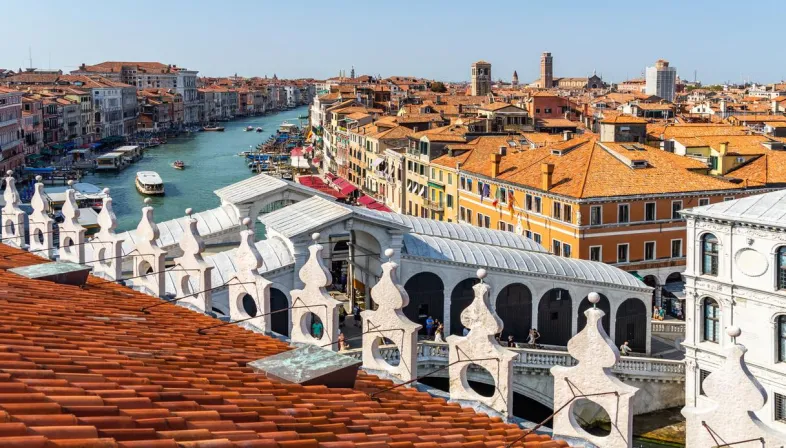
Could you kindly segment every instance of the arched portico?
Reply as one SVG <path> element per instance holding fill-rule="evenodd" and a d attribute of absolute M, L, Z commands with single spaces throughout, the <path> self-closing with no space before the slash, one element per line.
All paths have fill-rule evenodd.
<path fill-rule="evenodd" d="M 497 296 L 496 303 L 496 309 L 497 313 L 503 321 L 503 336 L 512 335 L 516 342 L 525 342 L 532 327 L 532 294 L 528 287 L 520 283 L 513 283 L 504 287 Z"/>
<path fill-rule="evenodd" d="M 290 311 L 285 311 L 275 312 L 289 308 L 289 300 L 284 292 L 276 288 L 271 288 L 270 293 L 271 329 L 274 332 L 288 337 L 290 333 L 290 323 Z"/>
<path fill-rule="evenodd" d="M 444 285 L 440 277 L 433 273 L 429 272 L 421 272 L 414 275 L 408 279 L 404 286 L 406 291 L 409 296 L 409 303 L 404 309 L 405 314 L 411 321 L 416 322 L 423 326 L 420 332 L 425 334 L 425 322 L 428 316 L 444 322 Z"/>
<path fill-rule="evenodd" d="M 537 329 L 541 336 L 538 343 L 543 344 L 565 346 L 572 336 L 572 302 L 570 294 L 567 290 L 560 288 L 555 288 L 548 291 L 541 299 L 538 308 L 538 324 Z"/>
<path fill-rule="evenodd" d="M 643 353 L 647 351 L 648 328 L 650 318 L 648 310 L 645 304 L 640 299 L 630 298 L 620 304 L 616 311 L 615 342 L 619 347 L 627 340 L 633 351 Z"/>

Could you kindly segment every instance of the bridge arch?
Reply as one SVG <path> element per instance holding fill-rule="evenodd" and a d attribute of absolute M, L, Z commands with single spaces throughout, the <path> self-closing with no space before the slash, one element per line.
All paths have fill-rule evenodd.
<path fill-rule="evenodd" d="M 523 284 L 519 283 L 511 283 L 504 287 L 497 296 L 496 301 L 496 310 L 503 322 L 503 329 L 504 335 L 513 335 L 515 342 L 525 342 L 532 327 L 532 294 L 529 288 Z"/>
<path fill-rule="evenodd" d="M 409 297 L 409 303 L 404 309 L 404 313 L 411 321 L 419 323 L 424 327 L 420 332 L 425 332 L 425 322 L 429 315 L 444 322 L 444 284 L 442 280 L 438 275 L 427 271 L 415 274 L 406 281 L 404 288 Z"/>
<path fill-rule="evenodd" d="M 630 298 L 620 304 L 616 312 L 615 339 L 615 343 L 619 346 L 628 341 L 633 351 L 645 353 L 647 346 L 647 330 L 649 323 L 649 315 L 647 307 L 640 299 Z"/>
<path fill-rule="evenodd" d="M 463 335 L 463 325 L 460 316 L 463 311 L 474 299 L 474 292 L 473 287 L 479 282 L 479 278 L 467 278 L 458 283 L 453 289 L 451 293 L 450 312 L 450 318 L 451 334 L 459 335 Z"/>
<path fill-rule="evenodd" d="M 290 311 L 283 311 L 271 314 L 271 330 L 276 333 L 286 336 L 289 336 L 290 332 L 289 331 Z M 289 300 L 286 294 L 279 289 L 270 287 L 270 311 L 273 312 L 286 309 L 289 307 Z"/>
<path fill-rule="evenodd" d="M 553 288 L 545 293 L 541 299 L 538 306 L 538 324 L 537 329 L 541 336 L 537 343 L 541 344 L 565 346 L 572 336 L 572 303 L 570 294 L 566 289 L 558 288 Z"/>

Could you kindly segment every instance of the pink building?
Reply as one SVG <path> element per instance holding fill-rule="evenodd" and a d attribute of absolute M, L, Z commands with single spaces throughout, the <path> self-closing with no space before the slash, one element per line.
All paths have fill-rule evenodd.
<path fill-rule="evenodd" d="M 4 172 L 10 169 L 14 169 L 20 166 L 24 163 L 24 159 L 21 118 L 22 118 L 22 100 L 23 92 L 11 89 L 0 87 L 0 171 Z"/>

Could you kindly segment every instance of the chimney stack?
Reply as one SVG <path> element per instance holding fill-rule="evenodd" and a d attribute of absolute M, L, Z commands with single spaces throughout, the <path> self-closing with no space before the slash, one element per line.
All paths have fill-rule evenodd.
<path fill-rule="evenodd" d="M 728 142 L 723 142 L 721 143 L 720 144 L 720 150 L 719 152 L 721 157 L 725 156 L 727 154 L 728 148 Z"/>
<path fill-rule="evenodd" d="M 500 145 L 499 147 L 498 154 L 501 156 L 505 156 L 507 151 L 507 147 L 503 145 Z"/>
<path fill-rule="evenodd" d="M 563 141 L 567 141 L 571 139 L 572 138 L 572 134 L 570 131 L 566 130 L 563 133 Z"/>
<path fill-rule="evenodd" d="M 551 190 L 553 177 L 554 168 L 554 164 L 546 163 L 541 163 L 541 186 L 542 190 L 547 191 Z"/>
<path fill-rule="evenodd" d="M 491 176 L 492 178 L 496 178 L 499 174 L 500 163 L 502 156 L 499 154 L 492 154 L 490 155 L 491 167 Z"/>

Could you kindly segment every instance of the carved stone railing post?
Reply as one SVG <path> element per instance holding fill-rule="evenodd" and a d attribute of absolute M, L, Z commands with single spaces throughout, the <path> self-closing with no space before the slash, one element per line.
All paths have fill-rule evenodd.
<path fill-rule="evenodd" d="M 136 230 L 137 240 L 133 250 L 127 256 L 131 256 L 133 263 L 133 286 L 138 287 L 143 291 L 161 298 L 165 292 L 165 278 L 164 265 L 166 252 L 158 246 L 157 240 L 160 236 L 160 232 L 153 218 L 154 210 L 150 203 L 150 197 L 144 200 L 145 205 L 142 209 L 142 217 Z"/>
<path fill-rule="evenodd" d="M 61 212 L 64 218 L 63 223 L 59 225 L 59 260 L 81 264 L 85 264 L 85 236 L 86 230 L 78 221 L 80 213 L 75 197 L 76 192 L 73 188 L 73 180 L 68 180 L 69 187 L 65 192 L 65 200 Z"/>
<path fill-rule="evenodd" d="M 326 287 L 332 283 L 331 273 L 325 268 L 322 257 L 323 247 L 317 243 L 320 236 L 317 232 L 311 236 L 314 243 L 309 248 L 310 256 L 299 272 L 299 276 L 304 285 L 303 289 L 296 289 L 291 291 L 292 303 L 291 316 L 291 341 L 329 347 L 333 350 L 338 350 L 337 342 L 338 334 L 338 308 L 342 306 L 340 302 L 332 298 L 327 292 Z M 322 333 L 318 339 L 312 335 L 314 316 L 322 323 Z"/>
<path fill-rule="evenodd" d="M 25 212 L 19 207 L 21 203 L 19 194 L 15 185 L 15 180 L 13 176 L 13 171 L 9 170 L 5 178 L 6 186 L 4 197 L 5 205 L 2 209 L 2 238 L 4 243 L 19 248 L 25 248 L 24 222 Z"/>
<path fill-rule="evenodd" d="M 174 259 L 175 265 L 173 271 L 177 295 L 180 304 L 188 304 L 196 308 L 203 313 L 212 311 L 212 273 L 213 267 L 204 261 L 202 254 L 205 249 L 205 244 L 198 231 L 198 221 L 191 216 L 193 212 L 191 208 L 185 210 L 187 217 L 186 226 L 180 240 L 179 246 L 184 255 Z M 196 290 L 191 284 L 191 279 L 196 279 Z"/>
<path fill-rule="evenodd" d="M 364 332 L 362 337 L 363 357 L 363 368 L 385 370 L 405 381 L 409 381 L 417 377 L 417 335 L 422 326 L 411 321 L 404 315 L 403 308 L 409 304 L 408 294 L 398 282 L 397 273 L 398 264 L 392 261 L 382 264 L 382 273 L 381 278 L 371 290 L 371 298 L 379 307 L 375 310 L 366 310 L 362 312 L 362 320 L 364 324 Z M 398 365 L 394 366 L 386 360 L 390 358 L 379 351 L 385 340 L 391 341 L 398 347 L 400 358 Z M 394 256 L 394 249 L 386 249 L 385 254 L 389 260 Z"/>
<path fill-rule="evenodd" d="M 113 201 L 109 194 L 110 190 L 106 187 L 103 191 L 104 195 L 102 209 L 98 215 L 98 223 L 101 229 L 94 236 L 89 244 L 92 251 L 92 260 L 87 261 L 93 268 L 93 273 L 104 277 L 111 280 L 119 280 L 122 276 L 122 248 L 123 240 L 116 235 L 115 230 L 117 226 L 117 219 L 113 209 Z"/>
<path fill-rule="evenodd" d="M 587 323 L 583 330 L 570 339 L 567 346 L 569 354 L 579 362 L 573 366 L 556 366 L 550 369 L 554 379 L 554 403 L 555 411 L 553 431 L 555 435 L 579 437 L 605 448 L 624 448 L 632 446 L 632 417 L 631 402 L 638 389 L 623 383 L 611 373 L 611 368 L 619 361 L 620 355 L 618 350 L 605 332 L 601 320 L 605 313 L 594 306 L 600 299 L 599 293 L 591 292 L 587 299 L 594 305 L 584 313 L 587 318 Z M 576 416 L 576 412 L 586 399 L 603 408 L 609 416 L 612 429 L 608 436 L 595 436 L 582 429 Z M 577 397 L 583 395 L 594 395 L 586 398 Z"/>
<path fill-rule="evenodd" d="M 246 295 L 250 296 L 256 304 L 256 315 L 261 316 L 253 321 L 253 325 L 267 333 L 271 332 L 270 299 L 270 290 L 271 282 L 264 278 L 258 271 L 263 265 L 264 261 L 255 244 L 255 237 L 251 218 L 247 217 L 242 220 L 244 228 L 240 233 L 240 244 L 235 254 L 234 262 L 237 268 L 236 272 L 228 281 L 228 290 L 230 317 L 231 321 L 236 321 L 253 317 L 244 309 L 243 300 Z"/>
<path fill-rule="evenodd" d="M 460 315 L 462 325 L 470 330 L 467 336 L 450 335 L 447 339 L 449 350 L 449 379 L 450 397 L 454 400 L 468 400 L 480 402 L 507 416 L 512 415 L 513 396 L 512 379 L 513 362 L 517 354 L 501 346 L 495 339 L 495 335 L 502 332 L 503 323 L 497 313 L 489 295 L 491 287 L 482 281 L 487 275 L 485 269 L 479 269 L 476 274 L 481 281 L 473 287 L 475 295 L 473 301 Z M 479 366 L 486 370 L 494 380 L 495 390 L 491 397 L 484 397 L 474 391 L 468 383 L 468 370 L 471 364 Z"/>
<path fill-rule="evenodd" d="M 31 199 L 31 206 L 33 210 L 29 218 L 29 226 L 30 232 L 29 241 L 30 251 L 44 258 L 51 259 L 53 255 L 54 241 L 53 229 L 54 221 L 49 215 L 50 204 L 44 192 L 44 184 L 41 182 L 42 176 L 36 176 L 36 182 L 34 185 L 34 193 Z"/>
<path fill-rule="evenodd" d="M 685 406 L 681 412 L 686 418 L 686 448 L 701 448 L 726 444 L 730 446 L 754 446 L 771 447 L 782 446 L 786 441 L 786 433 L 774 429 L 764 424 L 754 413 L 765 406 L 767 394 L 759 382 L 748 369 L 744 356 L 747 350 L 743 345 L 735 343 L 741 332 L 740 328 L 733 326 L 727 328 L 727 333 L 732 339 L 732 345 L 726 349 L 726 359 L 720 369 L 713 372 L 704 380 L 703 388 L 710 406 Z M 761 441 L 751 442 L 751 439 L 760 439 Z"/>

